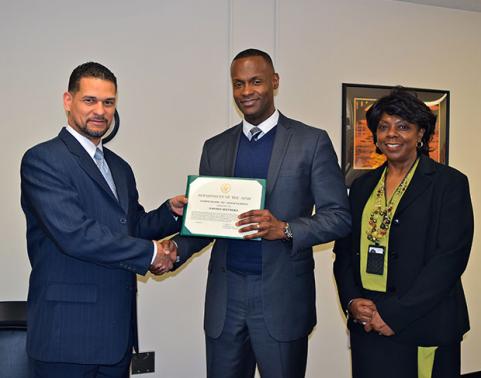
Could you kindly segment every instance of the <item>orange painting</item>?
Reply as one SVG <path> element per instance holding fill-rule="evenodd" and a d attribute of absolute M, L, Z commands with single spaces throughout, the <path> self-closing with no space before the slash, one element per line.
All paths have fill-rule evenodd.
<path fill-rule="evenodd" d="M 376 148 L 373 141 L 372 132 L 367 128 L 366 111 L 378 100 L 370 98 L 353 98 L 354 109 L 353 120 L 354 129 L 353 146 L 353 168 L 357 170 L 368 170 L 376 168 L 385 161 L 385 156 L 381 154 L 376 153 Z M 441 162 L 441 152 L 439 132 L 440 128 L 440 117 L 437 118 L 435 132 L 429 144 L 430 150 L 430 157 L 436 161 Z M 426 103 L 436 116 L 440 115 L 441 103 L 444 99 L 444 97 L 438 101 Z"/>

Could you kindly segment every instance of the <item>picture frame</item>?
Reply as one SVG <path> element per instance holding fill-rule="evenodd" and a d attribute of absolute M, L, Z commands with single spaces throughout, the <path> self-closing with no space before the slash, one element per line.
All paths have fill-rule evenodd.
<path fill-rule="evenodd" d="M 350 187 L 354 179 L 384 163 L 385 159 L 384 155 L 376 153 L 376 148 L 374 144 L 372 134 L 367 125 L 365 113 L 376 100 L 390 93 L 395 86 L 343 83 L 342 88 L 342 149 L 341 168 L 345 178 L 346 187 Z M 407 91 L 411 92 L 428 105 L 437 116 L 435 132 L 430 143 L 430 157 L 443 164 L 448 164 L 449 148 L 449 114 L 450 94 L 448 90 L 402 87 Z"/>

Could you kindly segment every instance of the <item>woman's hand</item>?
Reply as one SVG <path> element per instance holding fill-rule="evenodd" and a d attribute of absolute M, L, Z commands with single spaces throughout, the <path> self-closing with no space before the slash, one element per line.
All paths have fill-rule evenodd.
<path fill-rule="evenodd" d="M 380 315 L 377 311 L 375 311 L 370 322 L 365 325 L 364 328 L 366 332 L 369 332 L 373 330 L 379 333 L 379 335 L 387 336 L 391 336 L 395 334 L 393 330 L 384 322 Z"/>
<path fill-rule="evenodd" d="M 348 307 L 348 310 L 355 322 L 359 322 L 364 325 L 370 323 L 373 316 L 376 311 L 376 306 L 373 301 L 363 298 L 356 298 L 351 301 Z"/>

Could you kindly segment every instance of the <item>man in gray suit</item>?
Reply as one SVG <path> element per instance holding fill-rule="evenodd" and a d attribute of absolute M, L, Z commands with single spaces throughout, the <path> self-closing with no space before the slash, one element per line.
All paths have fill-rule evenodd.
<path fill-rule="evenodd" d="M 216 239 L 211 255 L 206 295 L 204 328 L 206 333 L 207 372 L 208 378 L 253 377 L 256 363 L 263 378 L 284 378 L 305 377 L 308 336 L 316 323 L 314 265 L 312 246 L 339 238 L 350 232 L 350 216 L 344 181 L 330 140 L 326 132 L 285 117 L 274 107 L 274 93 L 280 82 L 268 53 L 250 48 L 238 54 L 232 62 L 231 73 L 234 100 L 244 116 L 243 122 L 206 141 L 203 150 L 200 166 L 200 175 L 267 178 L 266 209 L 249 211 L 239 217 L 240 232 L 257 231 L 238 240 Z M 166 247 L 177 253 L 180 260 L 177 265 L 184 263 L 191 255 L 211 242 L 209 238 L 175 237 Z M 259 243 L 253 238 L 263 238 Z"/>

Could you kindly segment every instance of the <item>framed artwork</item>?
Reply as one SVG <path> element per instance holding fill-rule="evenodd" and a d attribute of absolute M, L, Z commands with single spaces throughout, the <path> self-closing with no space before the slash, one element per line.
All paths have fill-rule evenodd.
<path fill-rule="evenodd" d="M 389 94 L 394 87 L 390 86 L 367 85 L 363 84 L 350 84 L 342 83 L 342 152 L 341 167 L 345 177 L 346 186 L 350 187 L 354 179 L 384 163 L 385 159 L 384 155 L 376 153 L 376 149 L 371 131 L 367 128 L 366 112 L 374 103 L 379 98 Z M 449 116 L 449 108 L 450 92 L 445 90 L 413 88 L 403 87 L 411 92 L 428 105 L 437 117 L 435 132 L 429 145 L 431 158 L 443 164 L 448 164 Z"/>

